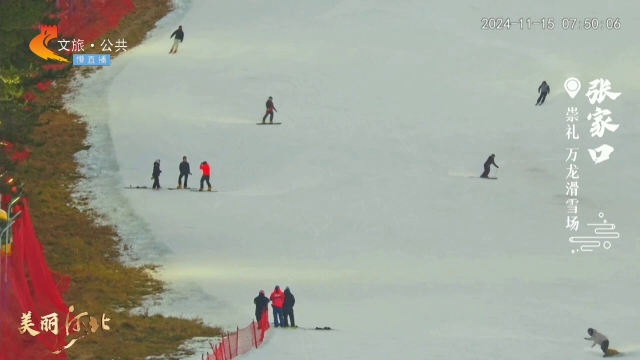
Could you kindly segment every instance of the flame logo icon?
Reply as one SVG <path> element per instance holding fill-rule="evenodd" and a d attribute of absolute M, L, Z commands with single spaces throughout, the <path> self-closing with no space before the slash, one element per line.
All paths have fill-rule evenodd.
<path fill-rule="evenodd" d="M 64 62 L 69 63 L 69 60 L 55 54 L 54 52 L 47 48 L 48 43 L 52 40 L 58 38 L 58 29 L 56 25 L 42 25 L 41 28 L 41 33 L 32 39 L 29 45 L 30 49 L 34 54 L 43 59 L 48 60 L 56 60 L 60 62 Z"/>

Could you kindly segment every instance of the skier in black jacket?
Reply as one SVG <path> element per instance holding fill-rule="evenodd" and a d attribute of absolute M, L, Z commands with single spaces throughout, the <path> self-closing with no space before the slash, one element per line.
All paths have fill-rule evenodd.
<path fill-rule="evenodd" d="M 190 166 L 188 162 L 187 161 L 187 157 L 183 155 L 183 160 L 180 164 L 179 167 L 180 176 L 179 174 L 179 184 L 177 188 L 177 189 L 181 189 L 183 188 L 182 183 L 182 179 L 184 176 L 184 188 L 188 188 L 187 183 L 189 174 L 190 175 L 191 175 L 190 170 Z"/>
<path fill-rule="evenodd" d="M 263 125 L 264 124 L 267 117 L 268 116 L 270 116 L 270 123 L 273 123 L 273 115 L 274 117 L 273 111 L 274 111 L 278 112 L 273 103 L 273 97 L 272 99 L 271 95 L 266 103 L 266 112 L 262 120 Z"/>
<path fill-rule="evenodd" d="M 284 292 L 285 296 L 283 307 L 284 327 L 296 327 L 295 322 L 294 316 L 294 312 L 293 308 L 295 304 L 295 297 L 291 292 L 288 286 L 287 286 Z M 290 325 L 288 324 L 290 319 Z"/>
<path fill-rule="evenodd" d="M 268 305 L 270 301 L 270 299 L 265 296 L 265 294 L 264 290 L 260 290 L 259 294 L 255 299 L 254 297 L 254 301 L 255 307 L 256 305 L 255 312 L 256 320 L 258 324 L 258 328 L 260 328 L 260 321 L 264 312 L 268 310 Z"/>
<path fill-rule="evenodd" d="M 175 37 L 174 42 L 172 48 L 171 46 L 170 54 L 174 54 L 177 52 L 179 43 L 183 42 L 184 37 L 184 33 L 182 29 L 182 26 L 178 26 L 180 27 L 175 31 L 174 31 L 170 37 L 171 38 Z"/>
<path fill-rule="evenodd" d="M 500 167 L 494 162 L 495 154 L 491 154 L 484 164 L 484 171 L 481 176 L 483 178 L 489 178 L 490 166 L 490 165 L 494 165 L 497 169 L 498 168 Z"/>
<path fill-rule="evenodd" d="M 162 172 L 160 169 L 160 161 L 159 159 L 154 162 L 152 174 L 152 178 L 150 179 L 154 180 L 153 187 L 151 188 L 159 190 L 160 188 L 159 177 Z"/>
<path fill-rule="evenodd" d="M 544 102 L 546 97 L 550 92 L 550 86 L 545 82 L 547 81 L 543 81 L 541 85 L 539 86 L 538 91 L 540 95 L 537 101 L 536 106 L 538 105 L 542 105 Z"/>

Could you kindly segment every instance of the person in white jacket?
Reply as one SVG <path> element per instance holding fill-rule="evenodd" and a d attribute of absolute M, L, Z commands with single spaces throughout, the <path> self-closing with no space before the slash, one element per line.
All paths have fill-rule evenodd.
<path fill-rule="evenodd" d="M 607 337 L 596 330 L 592 328 L 588 328 L 588 334 L 591 336 L 587 338 L 583 338 L 586 340 L 592 340 L 593 342 L 592 348 L 596 345 L 600 345 L 601 349 L 604 353 L 605 357 L 607 355 L 607 351 L 609 346 L 609 341 Z"/>

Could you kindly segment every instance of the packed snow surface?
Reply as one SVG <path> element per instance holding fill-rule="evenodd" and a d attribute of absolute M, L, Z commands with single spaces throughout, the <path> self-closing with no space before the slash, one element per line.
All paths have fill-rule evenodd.
<path fill-rule="evenodd" d="M 611 347 L 628 353 L 625 358 L 640 358 L 640 292 L 637 206 L 640 196 L 637 186 L 640 152 L 637 98 L 640 92 L 637 65 L 640 2 L 567 0 L 514 1 L 248 0 L 218 1 L 181 2 L 142 45 L 117 58 L 110 67 L 78 82 L 78 90 L 68 103 L 90 125 L 89 150 L 77 154 L 86 178 L 78 187 L 78 196 L 89 196 L 93 207 L 115 225 L 130 248 L 129 262 L 163 264 L 160 274 L 173 288 L 151 312 L 202 317 L 206 322 L 232 329 L 249 324 L 254 312 L 252 300 L 262 288 L 269 293 L 275 285 L 290 286 L 297 299 L 296 316 L 298 326 L 330 326 L 337 331 L 272 330 L 264 347 L 247 355 L 247 359 L 459 359 L 525 360 L 597 358 L 601 351 L 583 339 L 590 326 L 609 336 Z M 613 222 L 620 236 L 610 248 L 572 254 L 580 245 L 569 243 L 569 236 L 595 236 L 588 223 Z M 190 188 L 198 187 L 201 161 L 210 162 L 215 193 L 165 190 L 176 186 L 181 156 L 188 156 L 191 166 Z M 609 110 L 617 130 L 592 138 L 587 115 L 598 107 Z M 586 95 L 591 80 L 608 79 L 619 97 L 591 105 Z M 578 181 L 579 231 L 567 230 L 567 181 Z M 482 18 L 523 19 L 523 30 L 518 23 L 504 30 L 481 30 Z M 152 163 L 160 158 L 162 191 L 124 189 L 129 186 L 151 186 Z M 274 96 L 278 126 L 259 126 L 268 96 Z M 606 144 L 616 148 L 608 161 L 595 165 L 586 150 Z M 568 107 L 578 107 L 577 140 L 566 139 Z M 493 153 L 500 169 L 491 168 L 496 181 L 477 179 L 486 158 Z M 568 148 L 578 148 L 578 180 L 568 179 Z M 172 42 L 169 36 L 181 24 L 186 36 L 176 55 L 167 54 Z M 562 88 L 568 77 L 579 78 L 583 86 L 574 100 Z M 552 89 L 543 106 L 535 107 L 538 86 L 545 79 Z M 586 31 L 584 20 L 595 18 L 606 28 Z M 554 18 L 554 30 L 526 23 Z M 563 18 L 576 19 L 575 29 L 563 29 Z M 621 29 L 605 29 L 619 18 Z"/>

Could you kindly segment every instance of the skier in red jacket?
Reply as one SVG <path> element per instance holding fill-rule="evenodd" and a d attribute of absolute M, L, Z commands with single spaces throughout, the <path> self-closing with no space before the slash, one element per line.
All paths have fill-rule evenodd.
<path fill-rule="evenodd" d="M 285 299 L 284 292 L 277 285 L 272 293 L 271 292 L 270 298 L 272 305 L 274 320 L 274 327 L 283 327 L 284 325 L 283 307 Z"/>
<path fill-rule="evenodd" d="M 203 161 L 200 165 L 200 169 L 202 170 L 203 174 L 200 181 L 200 187 L 199 191 L 203 191 L 204 184 L 205 180 L 208 186 L 208 191 L 212 191 L 212 187 L 209 180 L 210 178 L 210 168 L 209 164 L 205 161 Z"/>

